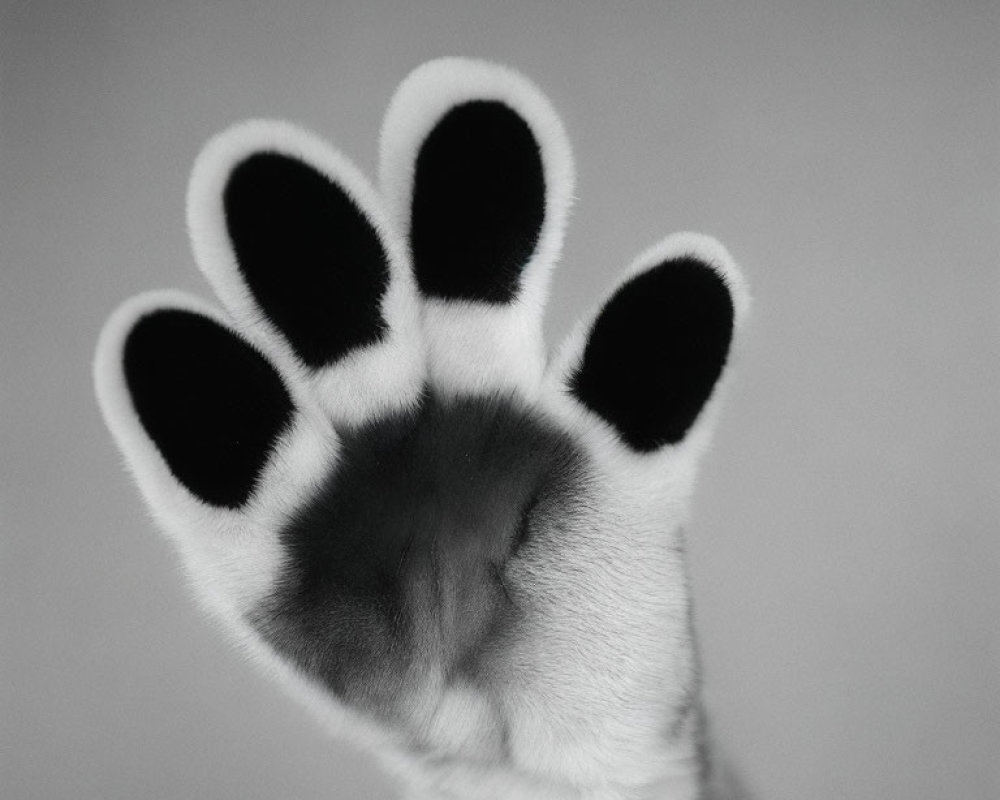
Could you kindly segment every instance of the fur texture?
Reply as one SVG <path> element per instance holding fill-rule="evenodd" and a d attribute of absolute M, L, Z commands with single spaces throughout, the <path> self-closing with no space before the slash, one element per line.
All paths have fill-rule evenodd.
<path fill-rule="evenodd" d="M 704 789 L 698 677 L 682 536 L 697 464 L 710 438 L 732 344 L 745 319 L 749 300 L 740 274 L 721 244 L 695 234 L 676 234 L 643 253 L 547 365 L 540 330 L 549 277 L 558 256 L 572 193 L 572 160 L 562 125 L 541 93 L 511 69 L 463 59 L 443 59 L 422 66 L 404 81 L 389 107 L 381 138 L 380 193 L 346 159 L 314 136 L 283 122 L 254 121 L 233 127 L 210 142 L 194 165 L 187 217 L 196 258 L 227 312 L 177 292 L 149 293 L 126 303 L 108 322 L 98 346 L 94 377 L 103 414 L 159 523 L 181 551 L 199 596 L 249 654 L 335 731 L 373 747 L 413 798 L 696 798 Z"/>

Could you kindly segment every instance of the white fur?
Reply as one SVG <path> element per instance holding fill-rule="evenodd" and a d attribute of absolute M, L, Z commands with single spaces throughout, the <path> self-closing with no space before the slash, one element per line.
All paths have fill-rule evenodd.
<path fill-rule="evenodd" d="M 337 733 L 370 745 L 408 788 L 411 800 L 458 798 L 525 800 L 694 800 L 698 790 L 694 723 L 668 731 L 669 721 L 693 687 L 696 668 L 688 614 L 689 592 L 683 553 L 683 531 L 697 464 L 710 439 L 728 368 L 684 441 L 647 455 L 626 448 L 610 425 L 574 399 L 565 386 L 580 358 L 599 308 L 567 338 L 546 372 L 540 325 L 551 268 L 557 259 L 572 193 L 572 159 L 562 126 L 541 93 L 515 72 L 479 61 L 445 59 L 422 66 L 404 81 L 390 105 L 382 131 L 380 176 L 389 211 L 356 169 L 322 141 L 285 123 L 256 121 L 233 127 L 211 141 L 196 163 L 188 198 L 189 226 L 197 260 L 242 334 L 268 356 L 285 378 L 298 410 L 291 432 L 281 441 L 247 507 L 237 512 L 209 507 L 176 481 L 137 417 L 122 375 L 122 347 L 128 332 L 139 318 L 159 308 L 185 308 L 231 327 L 219 310 L 178 292 L 154 292 L 133 299 L 112 316 L 100 337 L 94 375 L 102 411 L 156 519 L 178 545 L 202 600 L 227 626 L 239 645 Z M 272 586 L 283 562 L 275 534 L 315 488 L 337 457 L 336 425 L 362 421 L 413 402 L 426 376 L 445 395 L 513 390 L 577 441 L 591 462 L 593 483 L 564 524 L 510 562 L 508 579 L 531 598 L 523 635 L 496 659 L 488 687 L 447 682 L 433 673 L 410 705 L 405 729 L 390 729 L 343 705 L 264 645 L 241 617 Z M 360 349 L 329 369 L 314 371 L 302 366 L 279 331 L 264 320 L 239 275 L 222 217 L 221 192 L 234 165 L 256 150 L 278 151 L 300 158 L 345 188 L 376 227 L 392 259 L 391 285 L 381 308 L 392 330 L 386 342 Z M 430 129 L 452 106 L 470 99 L 500 99 L 525 117 L 541 145 L 546 178 L 545 221 L 538 249 L 527 266 L 521 294 L 509 309 L 477 303 L 418 302 L 405 248 L 414 158 Z M 669 258 L 692 254 L 718 270 L 732 294 L 738 334 L 750 305 L 744 281 L 725 249 L 711 238 L 687 233 L 669 237 L 640 255 L 621 278 L 622 282 Z"/>
<path fill-rule="evenodd" d="M 486 62 L 462 58 L 443 58 L 421 65 L 406 78 L 395 93 L 385 117 L 380 138 L 380 183 L 395 226 L 408 238 L 415 163 L 420 147 L 433 128 L 449 110 L 469 100 L 494 100 L 504 103 L 524 118 L 540 147 L 545 180 L 544 220 L 536 249 L 522 273 L 521 290 L 513 306 L 504 309 L 485 303 L 453 303 L 433 299 L 424 302 L 424 327 L 428 342 L 430 378 L 436 387 L 447 393 L 487 393 L 498 390 L 513 390 L 528 398 L 536 397 L 546 359 L 542 339 L 542 317 L 552 268 L 559 256 L 573 194 L 574 172 L 571 148 L 561 122 L 544 95 L 527 79 L 513 70 Z"/>
<path fill-rule="evenodd" d="M 512 746 L 520 761 L 540 773 L 575 776 L 584 785 L 600 784 L 603 776 L 613 775 L 625 786 L 639 787 L 661 782 L 693 784 L 693 742 L 682 737 L 670 749 L 661 744 L 662 721 L 671 706 L 684 702 L 679 690 L 689 685 L 694 667 L 687 618 L 688 587 L 680 538 L 698 463 L 709 442 L 728 368 L 683 442 L 648 453 L 638 453 L 624 445 L 610 425 L 575 399 L 567 389 L 567 381 L 577 366 L 602 304 L 571 333 L 547 370 L 540 403 L 555 420 L 585 446 L 601 475 L 601 492 L 588 500 L 591 511 L 586 524 L 567 530 L 532 570 L 530 577 L 536 602 L 548 602 L 537 631 L 524 641 L 547 643 L 542 655 L 526 650 L 511 682 L 518 688 L 511 692 Z M 725 249 L 709 236 L 677 233 L 642 253 L 622 275 L 614 289 L 664 260 L 691 255 L 712 266 L 723 278 L 733 298 L 736 334 L 742 328 L 750 303 L 742 276 Z M 558 671 L 545 670 L 545 663 L 562 665 Z M 655 353 L 651 353 L 649 368 L 655 370 Z"/>

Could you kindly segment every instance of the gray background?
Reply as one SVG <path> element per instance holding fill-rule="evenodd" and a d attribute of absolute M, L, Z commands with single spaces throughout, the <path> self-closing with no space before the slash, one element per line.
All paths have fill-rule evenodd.
<path fill-rule="evenodd" d="M 100 324 L 118 302 L 143 288 L 176 286 L 207 295 L 189 254 L 182 213 L 188 167 L 203 141 L 222 126 L 251 115 L 284 116 L 326 134 L 371 174 L 382 110 L 397 82 L 417 63 L 446 53 L 484 57 L 512 64 L 536 80 L 565 117 L 579 165 L 578 201 L 548 320 L 550 342 L 558 339 L 638 251 L 673 229 L 704 229 L 725 241 L 749 275 L 757 302 L 733 393 L 697 497 L 691 547 L 709 696 L 719 736 L 762 799 L 1000 798 L 998 476 L 998 214 L 1000 210 L 1000 6 L 996 2 L 884 3 L 471 3 L 5 2 L 0 23 L 2 155 L 0 185 L 0 794 L 4 798 L 388 798 L 392 789 L 367 757 L 326 739 L 309 717 L 232 653 L 190 602 L 172 553 L 150 524 L 99 419 L 90 384 L 90 359 Z"/>

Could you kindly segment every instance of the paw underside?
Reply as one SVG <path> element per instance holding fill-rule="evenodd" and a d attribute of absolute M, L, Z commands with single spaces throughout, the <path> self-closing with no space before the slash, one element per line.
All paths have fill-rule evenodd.
<path fill-rule="evenodd" d="M 550 362 L 541 343 L 541 316 L 549 273 L 558 254 L 573 184 L 569 149 L 558 121 L 536 89 L 506 69 L 441 61 L 411 76 L 392 103 L 382 138 L 381 187 L 377 193 L 345 158 L 311 135 L 283 123 L 257 121 L 238 126 L 214 139 L 196 165 L 188 200 L 196 257 L 227 313 L 175 292 L 145 295 L 125 305 L 105 330 L 98 356 L 98 388 L 105 414 L 147 498 L 166 527 L 205 563 L 231 565 L 253 537 L 270 538 L 254 552 L 278 552 L 273 573 L 233 603 L 244 620 L 276 652 L 345 701 L 392 717 L 405 691 L 429 671 L 481 682 L 533 609 L 530 578 L 516 567 L 571 525 L 588 524 L 588 486 L 608 469 L 602 457 L 643 464 L 684 446 L 721 376 L 744 299 L 738 276 L 721 246 L 702 236 L 677 235 L 648 250 Z"/>

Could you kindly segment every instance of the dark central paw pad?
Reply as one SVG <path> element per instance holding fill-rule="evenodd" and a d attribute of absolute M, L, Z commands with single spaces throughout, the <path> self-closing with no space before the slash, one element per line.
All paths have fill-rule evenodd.
<path fill-rule="evenodd" d="M 343 434 L 341 460 L 313 499 L 280 534 L 289 556 L 279 588 L 255 613 L 252 622 L 270 643 L 342 697 L 388 712 L 421 665 L 474 676 L 484 651 L 499 645 L 520 614 L 518 589 L 506 576 L 506 564 L 546 535 L 544 520 L 556 511 L 565 516 L 570 498 L 577 494 L 585 472 L 583 456 L 568 438 L 534 414 L 498 399 L 465 399 L 445 405 L 429 396 L 415 413 L 384 420 Z"/>

